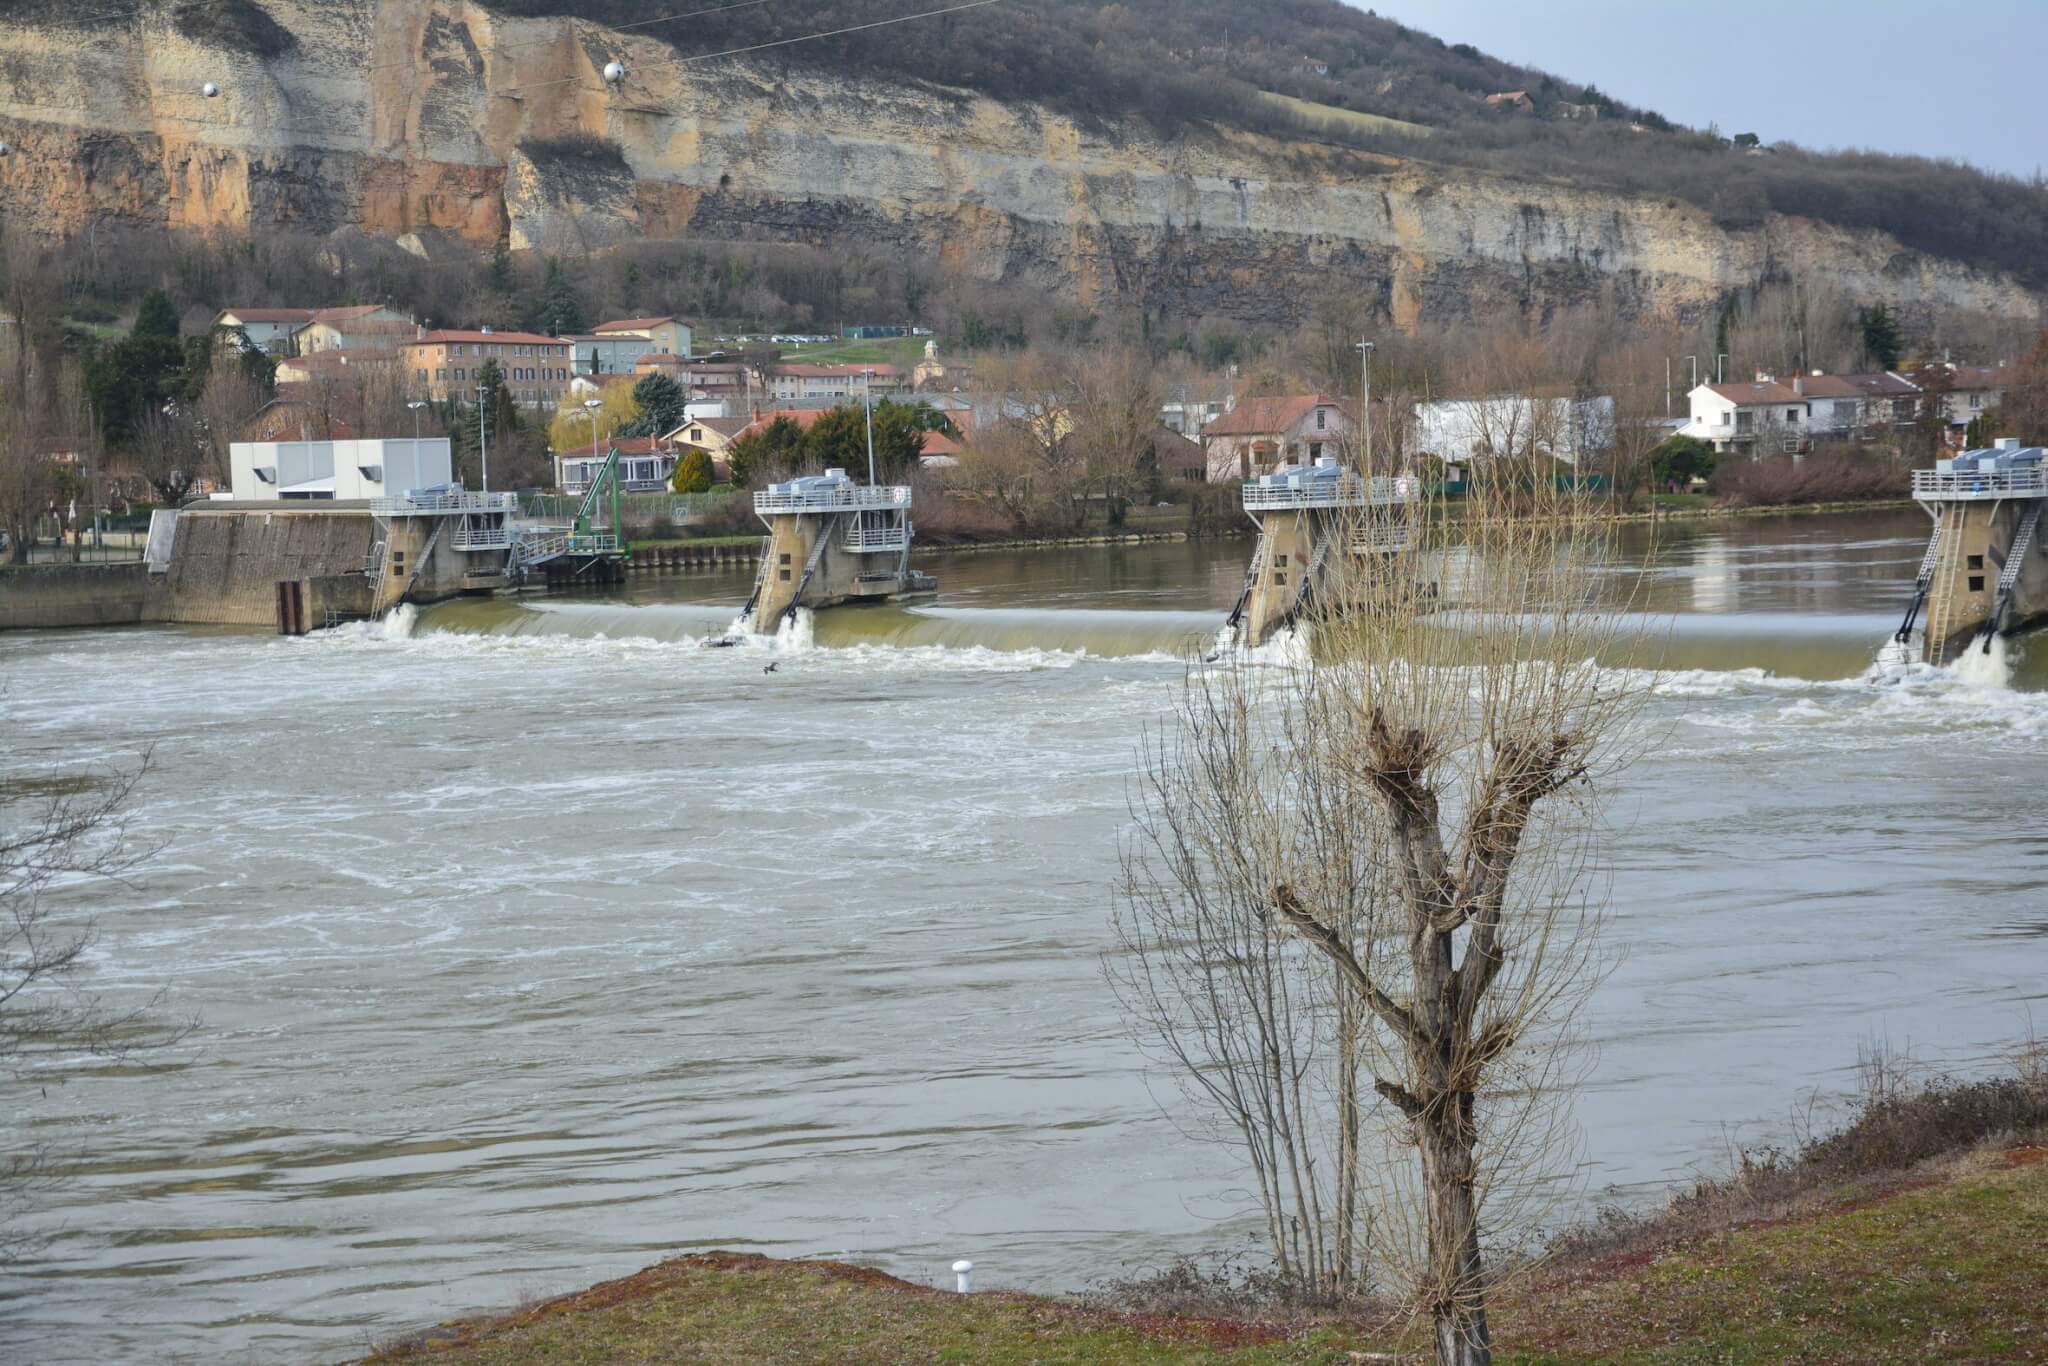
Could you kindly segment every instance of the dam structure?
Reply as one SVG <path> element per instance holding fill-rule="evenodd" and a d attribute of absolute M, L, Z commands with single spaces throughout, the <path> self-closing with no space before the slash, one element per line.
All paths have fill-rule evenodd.
<path fill-rule="evenodd" d="M 775 484 L 753 495 L 755 513 L 769 527 L 754 588 L 740 619 L 755 634 L 772 635 L 801 608 L 822 609 L 851 602 L 897 600 L 936 592 L 935 580 L 910 569 L 908 561 L 914 535 L 911 487 L 859 485 L 842 469 Z"/>
<path fill-rule="evenodd" d="M 1921 653 L 1925 663 L 1944 666 L 1975 645 L 1988 650 L 1993 637 L 2014 634 L 2048 622 L 2048 549 L 2039 537 L 2043 505 L 2048 502 L 2048 451 L 2005 438 L 1992 448 L 1971 450 L 1913 475 L 1913 496 L 1934 521 L 1933 531 L 1918 574 L 1914 597 L 1896 639 L 1910 645 L 1916 616 L 1925 611 Z"/>
<path fill-rule="evenodd" d="M 1394 556 L 1409 547 L 1410 531 L 1408 481 L 1382 476 L 1368 479 L 1327 455 L 1310 464 L 1284 467 L 1244 483 L 1243 507 L 1260 532 L 1241 595 L 1227 622 L 1237 648 L 1257 648 L 1296 620 L 1318 594 L 1327 591 L 1332 572 L 1345 558 L 1354 562 Z"/>

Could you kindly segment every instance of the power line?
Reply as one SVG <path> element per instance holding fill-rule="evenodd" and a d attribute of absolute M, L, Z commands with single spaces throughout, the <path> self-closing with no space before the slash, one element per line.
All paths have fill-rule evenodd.
<path fill-rule="evenodd" d="M 711 53 L 658 59 L 655 64 L 684 66 L 763 51 L 805 42 L 871 30 L 918 20 L 983 8 L 1002 2 L 1002 0 L 970 0 L 970 2 L 927 11 L 765 42 Z M 517 94 L 581 81 L 581 77 L 570 77 L 515 88 L 497 93 Z"/>

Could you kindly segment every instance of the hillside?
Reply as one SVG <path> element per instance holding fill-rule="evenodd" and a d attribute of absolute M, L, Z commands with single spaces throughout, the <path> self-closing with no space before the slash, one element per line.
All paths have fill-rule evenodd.
<path fill-rule="evenodd" d="M 1825 184 L 1800 171 L 1798 154 L 1746 159 L 1683 133 L 1632 132 L 1619 117 L 1588 125 L 1482 117 L 1479 91 L 1526 84 L 1541 102 L 1599 94 L 1461 50 L 1328 0 L 1282 0 L 1221 34 L 1224 0 L 1132 0 L 1105 6 L 1029 0 L 740 57 L 684 64 L 677 52 L 713 53 L 879 13 L 871 3 L 770 4 L 664 24 L 623 0 L 174 0 L 81 28 L 54 0 L 4 0 L 0 19 L 0 205 L 43 235 L 77 235 L 89 224 L 256 233 L 366 231 L 429 248 L 435 239 L 574 255 L 636 240 L 789 244 L 931 272 L 941 283 L 1029 291 L 1086 309 L 1288 326 L 1335 289 L 1365 293 L 1395 325 L 1449 322 L 1502 307 L 1541 314 L 1597 297 L 1627 311 L 1695 319 L 1762 281 L 1803 276 L 1904 308 L 2033 313 L 2039 300 L 2011 270 L 2048 257 L 2012 243 L 2004 196 L 2039 193 L 1965 172 L 1984 208 L 1937 235 L 1916 228 L 1913 195 L 1849 193 L 1851 163 Z M 1777 211 L 1780 180 L 1823 202 L 1827 218 Z M 1374 119 L 1312 119 L 1260 90 Z M 1658 177 L 1714 187 L 1708 205 L 1659 187 Z M 617 93 L 597 73 L 615 57 L 633 73 Z M 1887 188 L 1902 171 L 1887 160 L 1872 183 Z M 1688 175 L 1692 160 L 1713 157 L 1717 175 Z M 1378 120 L 1424 124 L 1427 138 Z"/>

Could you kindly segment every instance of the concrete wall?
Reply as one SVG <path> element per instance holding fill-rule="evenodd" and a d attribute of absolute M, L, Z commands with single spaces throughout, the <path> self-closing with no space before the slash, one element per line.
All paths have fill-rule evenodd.
<path fill-rule="evenodd" d="M 1251 647 L 1264 644 L 1287 621 L 1300 597 L 1301 584 L 1313 557 L 1317 535 L 1326 533 L 1314 513 L 1307 511 L 1275 511 L 1261 515 L 1261 543 L 1255 552 L 1255 563 L 1260 566 L 1257 580 L 1252 585 L 1244 619 L 1244 642 Z"/>
<path fill-rule="evenodd" d="M 1996 582 L 2031 502 L 2026 501 L 1951 503 L 1942 509 L 1942 534 L 1947 542 L 1931 583 L 1926 611 L 1923 656 L 1928 662 L 1945 666 L 1980 635 L 1996 603 Z M 2010 614 L 2001 624 L 2008 634 L 2048 622 L 2048 514 L 2044 518 L 2016 582 Z"/>
<path fill-rule="evenodd" d="M 277 581 L 322 579 L 361 574 L 375 535 L 375 522 L 365 510 L 213 511 L 202 505 L 188 509 L 179 518 L 170 568 L 151 585 L 152 606 L 162 620 L 275 627 Z"/>
<path fill-rule="evenodd" d="M 155 619 L 147 615 L 148 577 L 145 565 L 139 562 L 104 565 L 51 564 L 0 568 L 0 630 L 131 625 Z"/>

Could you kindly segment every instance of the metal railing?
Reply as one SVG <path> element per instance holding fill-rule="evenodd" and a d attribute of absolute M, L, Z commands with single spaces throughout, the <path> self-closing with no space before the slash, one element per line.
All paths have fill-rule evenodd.
<path fill-rule="evenodd" d="M 1398 553 L 1407 549 L 1411 538 L 1411 529 L 1404 525 L 1360 526 L 1352 533 L 1351 548 L 1354 553 Z"/>
<path fill-rule="evenodd" d="M 451 543 L 455 549 L 465 551 L 493 551 L 510 549 L 514 539 L 514 532 L 510 525 L 502 523 L 491 527 L 460 527 L 453 530 Z"/>
<path fill-rule="evenodd" d="M 1913 477 L 1913 497 L 1947 501 L 1993 500 L 2003 498 L 2048 496 L 2048 466 L 2035 465 L 1991 472 L 1976 472 L 1925 470 L 1915 471 Z"/>
<path fill-rule="evenodd" d="M 457 514 L 515 513 L 518 509 L 518 495 L 511 493 L 481 493 L 464 492 L 371 500 L 371 512 L 382 517 Z"/>
<path fill-rule="evenodd" d="M 761 515 L 908 508 L 912 503 L 912 490 L 908 487 L 872 487 L 847 484 L 830 490 L 793 493 L 762 491 L 754 494 L 754 510 Z"/>
<path fill-rule="evenodd" d="M 1243 505 L 1246 511 L 1284 510 L 1391 505 L 1405 503 L 1408 499 L 1407 481 L 1385 476 L 1377 477 L 1371 481 L 1369 498 L 1366 480 L 1356 474 L 1346 473 L 1335 480 L 1303 478 L 1297 485 L 1275 486 L 1247 483 L 1243 489 Z"/>
<path fill-rule="evenodd" d="M 891 527 L 850 527 L 845 535 L 844 548 L 853 553 L 877 553 L 905 550 L 911 543 L 911 529 L 906 525 Z"/>

